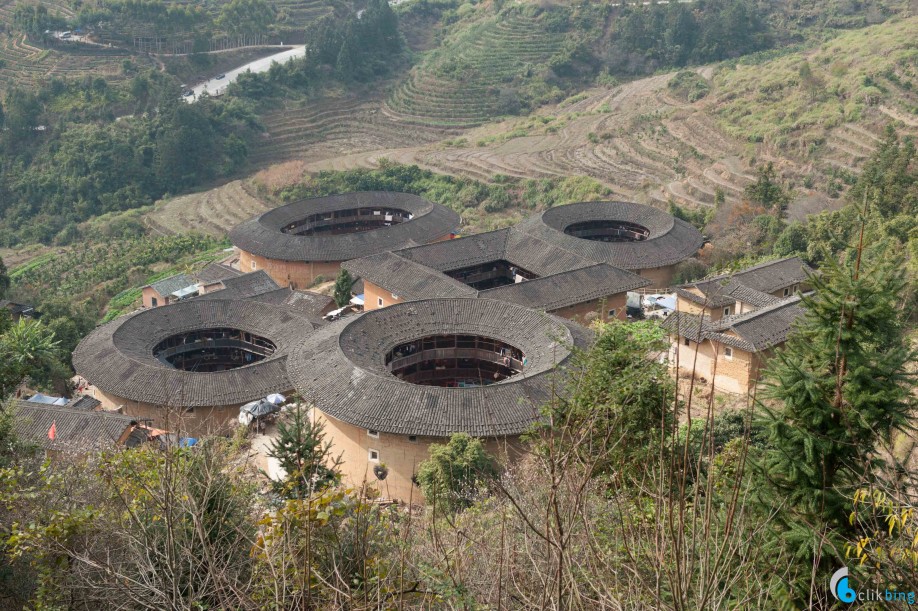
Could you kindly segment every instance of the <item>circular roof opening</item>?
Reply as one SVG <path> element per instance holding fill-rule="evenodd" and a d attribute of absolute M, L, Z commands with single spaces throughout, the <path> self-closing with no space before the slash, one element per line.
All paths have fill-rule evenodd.
<path fill-rule="evenodd" d="M 565 234 L 582 239 L 603 242 L 634 242 L 646 240 L 650 234 L 650 230 L 642 225 L 632 222 L 616 220 L 588 220 L 567 225 L 563 230 Z"/>
<path fill-rule="evenodd" d="M 353 192 L 301 200 L 269 210 L 234 227 L 229 233 L 230 241 L 240 250 L 266 258 L 287 261 L 346 261 L 364 256 L 437 241 L 447 237 L 459 227 L 461 220 L 456 212 L 414 194 L 376 191 L 372 192 Z"/>
<path fill-rule="evenodd" d="M 357 233 L 391 226 L 411 220 L 413 213 L 402 209 L 389 207 L 368 208 L 349 208 L 318 213 L 309 215 L 301 219 L 293 221 L 281 228 L 282 233 L 299 236 L 330 236 Z"/>
<path fill-rule="evenodd" d="M 210 372 L 230 370 L 259 362 L 273 355 L 277 346 L 271 341 L 258 335 L 237 329 L 226 327 L 195 330 L 171 335 L 154 346 L 153 355 L 161 362 L 180 370 L 192 372 Z"/>
<path fill-rule="evenodd" d="M 387 369 L 398 379 L 420 385 L 456 388 L 471 388 L 490 385 L 510 378 L 524 370 L 525 356 L 520 349 L 500 340 L 480 335 L 456 334 L 430 335 L 397 345 L 386 354 L 385 361 Z"/>

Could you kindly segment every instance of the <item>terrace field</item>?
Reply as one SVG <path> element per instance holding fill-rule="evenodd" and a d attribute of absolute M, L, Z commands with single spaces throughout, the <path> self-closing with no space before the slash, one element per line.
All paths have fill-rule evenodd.
<path fill-rule="evenodd" d="M 420 78 L 418 69 L 383 104 L 376 100 L 322 101 L 302 111 L 289 109 L 266 118 L 267 136 L 253 155 L 259 168 L 279 160 L 302 159 L 308 171 L 373 167 L 384 157 L 450 174 L 491 181 L 499 175 L 526 178 L 579 175 L 592 177 L 622 197 L 662 206 L 671 201 L 690 208 L 710 208 L 720 199 L 729 205 L 739 202 L 758 165 L 771 160 L 795 194 L 788 215 L 793 218 L 840 205 L 840 196 L 853 181 L 865 159 L 873 152 L 886 124 L 893 123 L 903 134 L 918 133 L 918 86 L 914 32 L 918 31 L 918 16 L 843 33 L 811 50 L 780 54 L 774 52 L 696 69 L 706 94 L 693 101 L 667 85 L 676 73 L 663 74 L 619 85 L 591 88 L 558 104 L 544 106 L 530 116 L 471 126 L 483 120 L 480 101 L 443 123 L 437 109 L 463 106 L 443 92 L 420 97 L 415 108 L 428 108 L 423 122 L 393 112 L 392 103 Z"/>
<path fill-rule="evenodd" d="M 521 12 L 492 16 L 470 26 L 447 38 L 439 48 L 426 56 L 391 94 L 383 107 L 383 113 L 406 124 L 452 128 L 462 128 L 479 125 L 504 114 L 520 103 L 518 90 L 531 82 L 539 68 L 561 50 L 564 40 L 564 33 L 550 30 L 546 24 L 547 12 L 535 16 Z"/>

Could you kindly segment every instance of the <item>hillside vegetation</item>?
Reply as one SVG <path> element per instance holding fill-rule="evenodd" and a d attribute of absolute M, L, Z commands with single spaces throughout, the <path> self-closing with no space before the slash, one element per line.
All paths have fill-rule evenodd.
<path fill-rule="evenodd" d="M 517 114 L 522 109 L 559 96 L 558 86 L 546 80 L 550 65 L 564 61 L 563 47 L 569 48 L 571 41 L 565 42 L 565 34 L 570 28 L 566 15 L 555 15 L 560 9 L 538 13 L 532 5 L 495 15 L 490 15 L 446 38 L 440 47 L 428 55 L 393 93 L 387 102 L 386 108 L 398 118 L 410 123 L 414 122 L 452 127 L 466 127 L 483 123 L 493 117 L 508 114 Z"/>

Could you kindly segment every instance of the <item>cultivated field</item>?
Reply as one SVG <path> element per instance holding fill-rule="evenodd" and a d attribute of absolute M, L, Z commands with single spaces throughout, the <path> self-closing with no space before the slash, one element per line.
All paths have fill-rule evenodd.
<path fill-rule="evenodd" d="M 330 142 L 285 147 L 280 157 L 268 151 L 278 132 L 271 133 L 257 159 L 262 167 L 273 159 L 303 158 L 309 171 L 373 166 L 383 157 L 489 182 L 496 174 L 530 178 L 575 175 L 590 175 L 626 198 L 662 206 L 671 201 L 693 208 L 710 207 L 721 197 L 728 205 L 739 201 L 757 166 L 770 160 L 794 188 L 796 198 L 788 214 L 794 219 L 835 205 L 882 137 L 884 126 L 891 122 L 903 133 L 918 133 L 918 84 L 916 55 L 908 33 L 918 31 L 918 17 L 844 34 L 807 54 L 796 53 L 775 59 L 698 69 L 712 89 L 707 96 L 693 103 L 677 99 L 666 86 L 673 74 L 654 76 L 614 87 L 592 89 L 557 105 L 544 107 L 534 115 L 473 128 L 444 130 L 438 142 L 424 143 L 429 131 L 405 139 L 404 132 L 390 124 L 368 136 L 349 138 L 349 134 L 360 133 L 367 118 L 393 117 L 385 104 L 377 114 L 372 103 L 354 102 L 326 115 L 321 129 L 332 135 Z M 311 122 L 288 122 L 281 138 L 286 142 L 301 142 Z M 800 74 L 802 64 L 809 64 L 812 80 L 802 84 Z M 842 55 L 850 58 L 842 65 L 834 59 Z"/>
<path fill-rule="evenodd" d="M 183 233 L 192 230 L 222 238 L 230 228 L 249 218 L 269 209 L 268 205 L 249 192 L 245 184 L 237 180 L 212 190 L 178 197 L 155 203 L 153 211 L 146 214 L 143 219 L 154 234 L 165 235 Z"/>
<path fill-rule="evenodd" d="M 482 124 L 506 112 L 502 107 L 501 95 L 514 79 L 524 78 L 538 65 L 544 63 L 559 50 L 563 42 L 563 34 L 546 31 L 539 18 L 517 14 L 508 17 L 492 18 L 463 30 L 459 35 L 447 40 L 412 71 L 400 86 L 396 88 L 383 107 L 383 113 L 405 124 L 453 128 L 465 128 Z"/>
<path fill-rule="evenodd" d="M 415 72 L 391 97 L 335 98 L 292 105 L 265 117 L 266 137 L 253 147 L 252 164 L 259 169 L 296 159 L 298 171 L 337 170 L 376 166 L 381 158 L 416 164 L 444 173 L 491 181 L 498 175 L 529 178 L 584 175 L 595 178 L 623 198 L 664 207 L 671 201 L 690 208 L 709 208 L 720 198 L 728 205 L 737 204 L 759 165 L 772 161 L 796 194 L 788 214 L 792 219 L 842 204 L 840 198 L 876 147 L 888 122 L 904 133 L 918 134 L 918 53 L 908 32 L 918 31 L 918 16 L 844 34 L 809 52 L 788 54 L 774 59 L 763 57 L 698 69 L 711 91 L 695 103 L 683 100 L 666 86 L 675 73 L 658 75 L 617 86 L 592 88 L 557 105 L 545 106 L 531 116 L 463 128 L 460 121 L 444 125 L 433 111 L 445 104 L 442 94 L 425 96 L 430 113 L 424 121 L 412 121 L 392 109 L 392 99 L 400 99 L 420 77 Z M 202 194 L 174 200 L 165 206 L 180 218 L 177 222 L 154 221 L 173 232 L 199 223 L 209 232 L 230 226 L 215 207 L 217 201 L 238 207 L 226 194 L 240 188 L 221 187 L 212 198 Z M 467 124 L 477 123 L 485 116 L 469 111 Z M 808 64 L 811 77 L 801 78 L 802 65 Z"/>

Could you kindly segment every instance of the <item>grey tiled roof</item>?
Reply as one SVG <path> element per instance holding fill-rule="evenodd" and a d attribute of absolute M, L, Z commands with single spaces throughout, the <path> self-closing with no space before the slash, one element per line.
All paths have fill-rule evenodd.
<path fill-rule="evenodd" d="M 147 285 L 161 295 L 166 296 L 170 295 L 175 292 L 187 287 L 197 284 L 196 280 L 186 274 L 180 273 Z"/>
<path fill-rule="evenodd" d="M 230 239 L 234 245 L 244 251 L 276 260 L 299 261 L 345 261 L 362 256 L 435 241 L 457 230 L 461 221 L 457 214 L 444 206 L 432 203 L 416 195 L 402 193 L 377 191 L 350 193 L 303 200 L 274 209 L 237 226 L 230 231 Z M 409 211 L 414 216 L 410 220 L 387 227 L 361 232 L 329 236 L 298 236 L 281 232 L 281 228 L 312 214 L 348 209 L 390 207 Z"/>
<path fill-rule="evenodd" d="M 782 299 L 769 294 L 780 289 L 804 282 L 814 271 L 796 256 L 767 262 L 750 267 L 732 274 L 722 274 L 677 288 L 677 293 L 682 297 L 699 304 L 714 308 L 728 306 L 737 300 L 758 307 L 763 307 L 777 302 Z M 702 297 L 685 289 L 693 287 L 702 292 Z"/>
<path fill-rule="evenodd" d="M 804 282 L 813 271 L 810 267 L 805 264 L 799 257 L 789 257 L 759 264 L 733 274 L 732 279 L 747 287 L 766 293 L 771 293 L 785 287 Z"/>
<path fill-rule="evenodd" d="M 585 202 L 554 207 L 527 219 L 516 226 L 519 230 L 529 233 L 595 262 L 604 262 L 624 269 L 635 270 L 663 267 L 671 265 L 693 256 L 703 244 L 703 238 L 699 231 L 689 224 L 655 208 L 638 204 L 622 202 Z M 634 242 L 603 242 L 574 237 L 563 232 L 571 224 L 594 220 L 613 220 L 634 223 L 649 229 L 647 240 Z"/>
<path fill-rule="evenodd" d="M 101 406 L 101 402 L 93 397 L 86 395 L 82 395 L 75 398 L 69 402 L 65 407 L 87 411 L 94 411 Z"/>
<path fill-rule="evenodd" d="M 73 353 L 73 364 L 77 373 L 105 392 L 120 397 L 164 406 L 185 407 L 235 405 L 260 398 L 270 393 L 287 391 L 291 386 L 286 375 L 285 364 L 294 334 L 307 334 L 316 326 L 304 316 L 286 307 L 264 304 L 249 300 L 193 299 L 124 316 L 99 327 L 82 340 Z M 161 340 L 178 333 L 218 327 L 236 328 L 267 338 L 277 346 L 273 355 L 257 363 L 222 372 L 188 372 L 165 365 L 153 356 L 153 349 Z"/>
<path fill-rule="evenodd" d="M 722 283 L 727 281 L 725 276 L 719 276 L 718 278 L 695 283 L 689 286 L 696 288 L 702 292 L 702 296 L 697 294 L 685 287 L 678 287 L 675 289 L 678 296 L 708 308 L 714 308 L 723 307 L 735 303 L 736 298 L 724 293 Z"/>
<path fill-rule="evenodd" d="M 540 419 L 540 408 L 550 396 L 552 380 L 569 362 L 571 345 L 584 349 L 591 341 L 592 333 L 574 323 L 512 304 L 492 300 L 459 298 L 417 301 L 399 304 L 335 322 L 300 340 L 289 361 L 289 375 L 297 390 L 323 413 L 359 427 L 399 434 L 446 437 L 457 431 L 485 437 L 520 434 Z M 396 346 L 407 341 L 436 334 L 473 334 L 494 338 L 521 349 L 528 360 L 524 371 L 504 381 L 480 388 L 448 388 L 419 385 L 401 380 L 389 373 L 384 362 L 385 355 Z"/>
<path fill-rule="evenodd" d="M 333 297 L 310 291 L 296 290 L 288 288 L 281 288 L 247 298 L 261 303 L 287 306 L 311 318 L 320 318 L 326 309 L 334 303 Z"/>
<path fill-rule="evenodd" d="M 26 304 L 18 303 L 3 299 L 0 299 L 0 308 L 6 308 L 15 316 L 24 314 L 34 316 L 35 314 L 33 306 Z"/>
<path fill-rule="evenodd" d="M 242 272 L 226 265 L 219 263 L 210 263 L 194 275 L 198 282 L 205 284 L 211 284 L 242 275 Z"/>
<path fill-rule="evenodd" d="M 663 322 L 663 326 L 672 334 L 698 341 L 705 339 L 716 341 L 752 352 L 762 352 L 785 342 L 795 322 L 803 315 L 804 311 L 800 296 L 793 296 L 744 314 L 728 316 L 714 322 L 704 319 L 699 329 L 700 315 L 677 312 L 671 315 Z"/>
<path fill-rule="evenodd" d="M 276 290 L 281 287 L 263 270 L 258 270 L 222 280 L 224 288 L 195 298 L 199 300 L 210 300 L 245 299 Z"/>
<path fill-rule="evenodd" d="M 504 260 L 541 276 L 545 276 L 591 265 L 595 262 L 582 257 L 546 241 L 513 228 L 506 228 L 452 240 L 396 251 L 398 255 L 439 271 L 449 271 L 499 260 Z"/>
<path fill-rule="evenodd" d="M 770 294 L 747 286 L 734 279 L 724 287 L 724 294 L 738 301 L 757 307 L 763 307 L 774 304 L 782 300 Z"/>
<path fill-rule="evenodd" d="M 723 333 L 730 330 L 754 347 L 754 351 L 761 351 L 766 350 L 785 341 L 795 321 L 803 315 L 804 311 L 800 296 L 794 296 L 748 313 L 726 317 L 710 325 L 710 331 Z"/>
<path fill-rule="evenodd" d="M 351 274 L 384 288 L 404 300 L 449 297 L 474 297 L 478 294 L 476 290 L 436 270 L 394 253 L 382 253 L 346 262 L 342 265 Z"/>
<path fill-rule="evenodd" d="M 629 291 L 649 285 L 651 281 L 630 272 L 604 264 L 596 264 L 591 266 L 479 292 L 479 296 L 523 305 L 537 309 L 550 311 Z"/>
<path fill-rule="evenodd" d="M 62 406 L 54 406 L 22 400 L 15 400 L 10 406 L 13 417 L 13 430 L 18 438 L 46 449 L 76 452 L 114 447 L 134 421 L 132 417 L 111 412 L 89 411 Z M 55 440 L 50 440 L 47 435 L 53 423 L 55 427 Z"/>
<path fill-rule="evenodd" d="M 662 325 L 670 334 L 682 337 L 686 337 L 697 342 L 703 338 L 703 333 L 706 329 L 706 322 L 703 322 L 700 315 L 683 312 L 674 312 L 662 321 Z"/>

